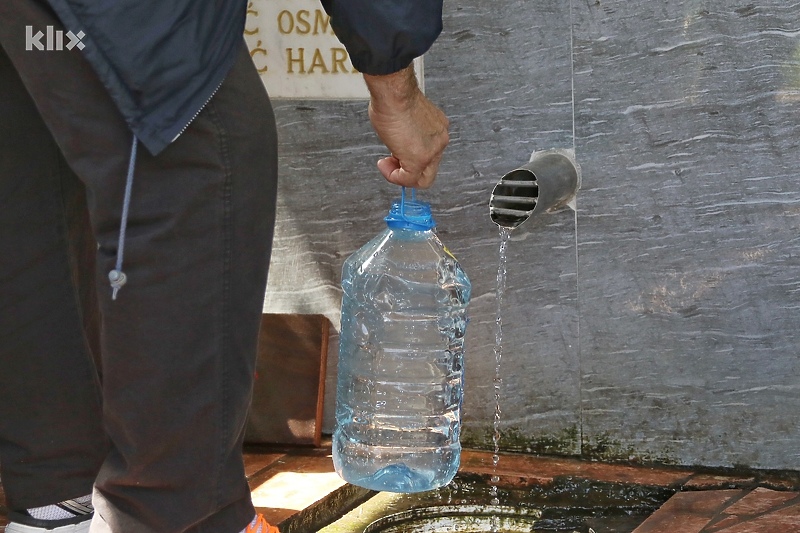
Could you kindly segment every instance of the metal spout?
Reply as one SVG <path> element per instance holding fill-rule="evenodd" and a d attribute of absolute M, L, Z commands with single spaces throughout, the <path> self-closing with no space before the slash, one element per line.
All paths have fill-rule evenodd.
<path fill-rule="evenodd" d="M 504 175 L 494 188 L 489 201 L 490 216 L 494 223 L 505 228 L 514 229 L 533 216 L 552 211 L 570 203 L 575 197 L 580 186 L 580 168 L 575 161 L 570 150 L 549 150 L 540 152 L 534 152 L 529 163 Z"/>

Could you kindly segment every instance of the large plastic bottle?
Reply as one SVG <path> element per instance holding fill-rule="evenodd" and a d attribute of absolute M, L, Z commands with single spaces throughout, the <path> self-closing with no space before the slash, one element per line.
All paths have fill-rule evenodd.
<path fill-rule="evenodd" d="M 471 287 L 467 276 L 453 255 L 447 250 L 434 232 L 435 226 L 428 203 L 404 200 L 404 193 L 400 201 L 394 202 L 386 221 L 388 227 L 345 261 L 342 279 L 343 295 L 337 390 L 336 427 L 333 439 L 333 458 L 335 469 L 343 479 L 353 484 L 379 491 L 418 492 L 434 489 L 450 482 L 457 472 L 460 458 L 460 414 L 463 391 L 463 349 Z"/>

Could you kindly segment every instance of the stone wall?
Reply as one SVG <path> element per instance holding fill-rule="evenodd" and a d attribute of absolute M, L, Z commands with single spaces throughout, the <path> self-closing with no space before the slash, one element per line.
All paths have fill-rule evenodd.
<path fill-rule="evenodd" d="M 528 160 L 533 150 L 573 147 L 584 174 L 576 213 L 568 209 L 530 221 L 513 232 L 510 244 L 502 362 L 502 447 L 511 450 L 576 455 L 604 459 L 800 470 L 800 191 L 796 171 L 800 164 L 800 8 L 782 0 L 754 3 L 730 0 L 445 0 L 445 32 L 424 59 L 426 92 L 451 117 L 451 141 L 435 189 L 420 196 L 433 204 L 441 238 L 462 262 L 474 285 L 467 345 L 467 386 L 464 409 L 464 443 L 490 448 L 493 405 L 495 294 L 499 239 L 486 207 L 492 187 L 503 174 Z M 341 261 L 383 227 L 382 218 L 397 190 L 384 182 L 373 165 L 385 152 L 367 122 L 365 101 L 275 101 L 281 136 L 281 180 L 278 228 L 266 311 L 326 313 L 336 322 Z M 332 427 L 336 342 L 331 343 L 326 425 Z M 302 292 L 286 288 L 297 275 L 305 281 Z"/>

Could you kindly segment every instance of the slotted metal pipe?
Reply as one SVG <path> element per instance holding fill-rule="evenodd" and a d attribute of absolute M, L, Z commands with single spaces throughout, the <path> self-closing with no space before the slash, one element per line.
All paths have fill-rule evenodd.
<path fill-rule="evenodd" d="M 563 207 L 575 197 L 580 186 L 580 170 L 575 160 L 560 149 L 534 153 L 529 163 L 504 175 L 495 186 L 489 200 L 490 218 L 499 226 L 512 229 L 517 227 L 533 216 Z"/>

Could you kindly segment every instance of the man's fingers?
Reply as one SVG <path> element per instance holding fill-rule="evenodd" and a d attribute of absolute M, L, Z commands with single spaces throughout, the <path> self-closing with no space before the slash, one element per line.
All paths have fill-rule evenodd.
<path fill-rule="evenodd" d="M 422 174 L 422 180 L 420 186 L 420 188 L 426 189 L 432 186 L 436 178 L 442 158 L 441 152 L 425 169 Z"/>
<path fill-rule="evenodd" d="M 384 177 L 388 181 L 393 182 L 391 178 L 393 172 L 394 172 L 401 168 L 399 161 L 394 157 L 387 157 L 379 160 L 377 164 L 379 170 Z"/>
<path fill-rule="evenodd" d="M 388 182 L 401 186 L 423 189 L 429 188 L 433 185 L 438 169 L 441 158 L 437 157 L 433 162 L 420 172 L 412 172 L 402 167 L 397 159 L 393 157 L 388 157 L 379 160 L 377 165 L 380 172 Z"/>

